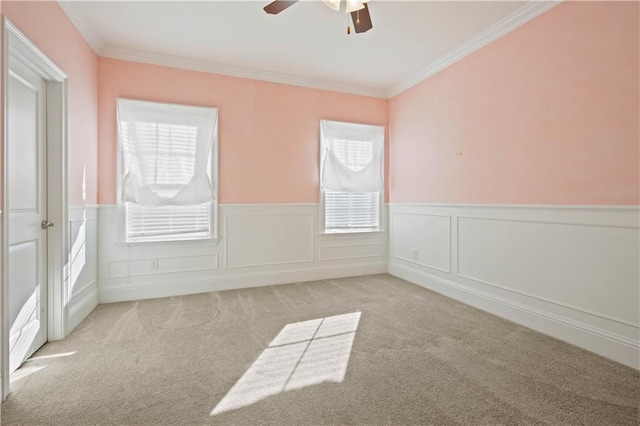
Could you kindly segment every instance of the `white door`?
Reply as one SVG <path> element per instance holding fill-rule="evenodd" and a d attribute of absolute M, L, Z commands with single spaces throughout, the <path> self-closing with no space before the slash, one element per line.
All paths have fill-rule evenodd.
<path fill-rule="evenodd" d="M 14 57 L 10 56 L 9 63 L 7 135 L 8 177 L 8 222 L 9 266 L 10 372 L 14 371 L 32 354 L 47 341 L 47 246 L 46 151 L 46 97 L 46 82 Z"/>

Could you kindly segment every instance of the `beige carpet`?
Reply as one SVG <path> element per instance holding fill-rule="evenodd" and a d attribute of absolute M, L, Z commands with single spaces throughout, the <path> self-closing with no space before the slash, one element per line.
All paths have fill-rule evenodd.
<path fill-rule="evenodd" d="M 147 425 L 246 424 L 289 424 L 310 425 L 333 424 L 506 424 L 587 424 L 600 425 L 637 424 L 640 398 L 640 375 L 634 370 L 387 275 L 377 275 L 136 302 L 100 305 L 66 340 L 47 344 L 15 374 L 14 390 L 2 407 L 2 424 L 143 424 Z"/>

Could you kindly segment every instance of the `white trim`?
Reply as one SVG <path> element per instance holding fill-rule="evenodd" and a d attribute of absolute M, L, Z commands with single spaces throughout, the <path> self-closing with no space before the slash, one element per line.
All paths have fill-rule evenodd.
<path fill-rule="evenodd" d="M 228 203 L 226 202 L 221 204 L 228 208 L 232 208 L 236 207 L 243 208 L 253 208 L 261 209 L 264 207 L 280 207 L 291 208 L 307 206 L 315 206 L 319 203 L 289 203 L 285 202 L 279 203 L 262 203 L 258 202 L 254 203 Z M 100 206 L 106 206 L 105 204 Z"/>
<path fill-rule="evenodd" d="M 106 46 L 97 52 L 99 56 L 108 58 L 163 66 L 229 76 L 297 86 L 379 98 L 385 99 L 388 93 L 383 89 L 372 88 L 350 84 L 330 81 L 298 75 L 268 71 L 251 68 L 222 64 L 204 60 L 179 57 L 110 46 Z"/>
<path fill-rule="evenodd" d="M 612 224 L 577 221 L 571 221 L 571 222 L 555 220 L 535 220 L 511 219 L 487 217 L 466 216 L 462 215 L 457 215 L 457 222 L 460 219 L 489 220 L 495 220 L 512 222 L 546 224 L 551 224 L 571 226 L 596 227 L 622 228 L 629 229 L 639 229 L 640 224 Z M 455 225 L 458 226 L 458 223 Z"/>
<path fill-rule="evenodd" d="M 404 257 L 395 256 L 390 254 L 389 257 L 390 261 L 393 261 L 390 259 L 395 259 L 399 260 L 423 267 L 442 272 L 449 274 L 451 273 L 451 269 L 450 266 L 448 270 L 424 263 L 419 262 L 415 260 L 403 258 Z M 449 258 L 449 264 L 451 264 L 451 258 Z"/>
<path fill-rule="evenodd" d="M 9 343 L 10 329 L 8 287 L 8 253 L 8 222 L 3 210 L 0 225 L 1 230 L 0 261 L 1 278 L 0 283 L 0 375 L 0 402 L 5 400 L 10 390 L 10 352 Z M 2 84 L 0 88 L 2 92 L 2 101 L 0 102 L 2 126 L 1 132 L 0 155 L 2 159 L 2 183 L 0 187 L 3 209 L 7 208 L 8 195 L 5 187 L 8 175 L 6 148 L 5 144 L 7 131 L 6 125 L 7 119 L 7 110 L 6 105 L 8 96 L 7 94 L 8 80 L 9 37 L 8 20 L 2 16 L 0 23 L 2 27 L 2 68 L 1 72 Z"/>
<path fill-rule="evenodd" d="M 5 29 L 10 37 L 15 42 L 7 46 L 11 54 L 23 62 L 28 63 L 31 68 L 39 75 L 53 81 L 63 82 L 68 76 L 18 29 L 9 19 L 5 17 Z"/>
<path fill-rule="evenodd" d="M 387 229 L 381 226 L 380 229 L 370 231 L 360 230 L 356 230 L 329 232 L 322 232 L 322 229 L 319 235 L 322 237 L 329 237 L 337 235 L 341 235 L 360 236 L 366 236 L 370 235 L 374 236 L 377 234 L 385 234 Z M 381 203 L 381 209 L 383 209 L 386 203 Z M 323 206 L 321 214 L 324 210 Z"/>
<path fill-rule="evenodd" d="M 93 287 L 93 288 L 97 290 L 97 281 L 98 280 L 94 279 L 89 282 L 85 284 L 76 291 L 75 292 L 76 296 L 80 294 Z M 70 309 L 70 316 L 77 310 L 73 306 L 76 306 L 77 302 L 73 302 L 73 296 L 72 299 L 69 303 L 69 306 L 72 306 Z M 70 327 L 69 332 L 72 331 L 73 327 Z"/>
<path fill-rule="evenodd" d="M 427 215 L 434 215 L 428 212 L 434 210 L 444 215 L 449 214 L 458 218 L 477 218 L 489 220 L 505 220 L 513 222 L 518 222 L 575 226 L 617 228 L 636 229 L 640 228 L 640 206 L 622 205 L 601 206 L 597 205 L 520 205 L 464 204 L 394 204 L 387 204 L 395 213 Z M 524 216 L 517 218 L 511 217 L 515 210 Z"/>
<path fill-rule="evenodd" d="M 593 352 L 639 370 L 640 354 L 640 347 L 638 342 L 617 334 L 574 320 L 529 306 L 474 288 L 460 284 L 438 276 L 426 273 L 396 262 L 392 261 L 388 265 L 389 273 L 393 275 L 472 306 L 515 322 L 540 332 L 584 348 Z"/>
<path fill-rule="evenodd" d="M 314 268 L 284 270 L 276 272 L 261 272 L 253 274 L 231 274 L 202 280 L 186 281 L 176 281 L 159 284 L 129 287 L 116 287 L 100 288 L 100 303 L 107 303 L 167 297 L 237 289 L 303 282 L 386 273 L 387 269 L 387 262 L 379 262 L 344 266 L 330 266 Z"/>
<path fill-rule="evenodd" d="M 393 203 L 391 202 L 387 205 L 395 207 L 436 207 L 459 208 L 474 208 L 493 209 L 497 208 L 502 209 L 548 209 L 571 210 L 609 210 L 632 211 L 640 211 L 640 205 L 553 205 L 531 204 L 483 204 L 453 203 Z"/>
<path fill-rule="evenodd" d="M 449 52 L 420 71 L 394 84 L 387 90 L 386 97 L 391 98 L 397 95 L 467 56 L 526 23 L 557 5 L 561 3 L 561 1 L 540 0 L 532 3 L 529 3 L 477 34 L 473 37 Z"/>
<path fill-rule="evenodd" d="M 9 211 L 7 187 L 7 158 L 6 153 L 7 131 L 6 120 L 8 96 L 5 88 L 8 87 L 8 59 L 10 54 L 17 58 L 47 82 L 47 191 L 47 200 L 48 220 L 57 224 L 48 230 L 47 257 L 48 331 L 48 340 L 57 340 L 64 337 L 66 320 L 65 309 L 66 293 L 67 289 L 65 279 L 68 259 L 67 183 L 67 75 L 41 51 L 4 16 L 2 23 L 3 47 L 2 91 L 2 144 L 3 172 L 2 195 L 4 212 Z M 2 327 L 1 331 L 2 349 L 2 387 L 1 398 L 5 399 L 9 391 L 9 353 L 8 280 L 8 218 L 6 214 L 2 216 L 2 293 Z"/>
<path fill-rule="evenodd" d="M 94 280 L 85 286 L 79 293 L 80 294 L 86 292 L 87 294 L 69 308 L 69 320 L 67 323 L 67 328 L 66 333 L 68 334 L 80 324 L 95 308 L 98 304 L 99 296 L 97 282 Z"/>
<path fill-rule="evenodd" d="M 48 81 L 47 86 L 48 93 L 47 104 L 47 164 L 48 183 L 47 188 L 48 220 L 56 224 L 53 228 L 49 228 L 48 232 L 49 296 L 49 321 L 48 340 L 59 340 L 65 337 L 66 322 L 65 307 L 67 288 L 66 281 L 69 249 L 68 232 L 67 171 L 67 82 L 66 78 L 61 82 Z"/>
<path fill-rule="evenodd" d="M 84 14 L 76 1 L 64 1 L 58 0 L 58 3 L 69 19 L 78 30 L 85 40 L 97 55 L 104 48 L 105 44 L 104 40 L 91 24 Z"/>

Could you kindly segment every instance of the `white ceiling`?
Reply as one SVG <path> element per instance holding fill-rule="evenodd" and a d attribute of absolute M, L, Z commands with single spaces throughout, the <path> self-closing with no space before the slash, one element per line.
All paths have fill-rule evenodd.
<path fill-rule="evenodd" d="M 503 34 L 504 27 L 539 2 L 507 1 L 391 1 L 371 0 L 369 7 L 374 27 L 368 33 L 346 35 L 347 14 L 333 11 L 318 1 L 303 1 L 276 15 L 268 15 L 262 9 L 270 0 L 262 1 L 182 1 L 176 2 L 154 1 L 88 1 L 60 2 L 64 9 L 98 54 L 126 59 L 140 58 L 144 62 L 175 64 L 183 59 L 181 66 L 188 68 L 209 68 L 220 73 L 260 78 L 261 74 L 268 80 L 320 87 L 353 87 L 359 90 L 347 90 L 385 97 L 393 88 L 436 66 L 448 57 L 483 37 L 490 36 L 482 45 Z"/>

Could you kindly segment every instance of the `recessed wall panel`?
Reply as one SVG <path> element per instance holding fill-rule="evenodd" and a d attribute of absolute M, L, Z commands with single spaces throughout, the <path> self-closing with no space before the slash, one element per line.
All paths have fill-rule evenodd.
<path fill-rule="evenodd" d="M 313 261 L 313 244 L 314 238 L 313 215 L 301 213 L 302 214 L 250 214 L 226 215 L 226 268 L 272 265 Z"/>
<path fill-rule="evenodd" d="M 459 217 L 458 222 L 458 267 L 460 276 L 571 306 L 610 317 L 638 323 L 638 307 L 640 299 L 638 262 L 640 242 L 637 228 L 610 226 L 569 224 L 465 217 Z"/>
<path fill-rule="evenodd" d="M 445 215 L 439 215 L 412 213 L 393 213 L 391 217 L 391 256 L 423 265 L 427 267 L 445 272 L 450 272 L 450 217 Z"/>

